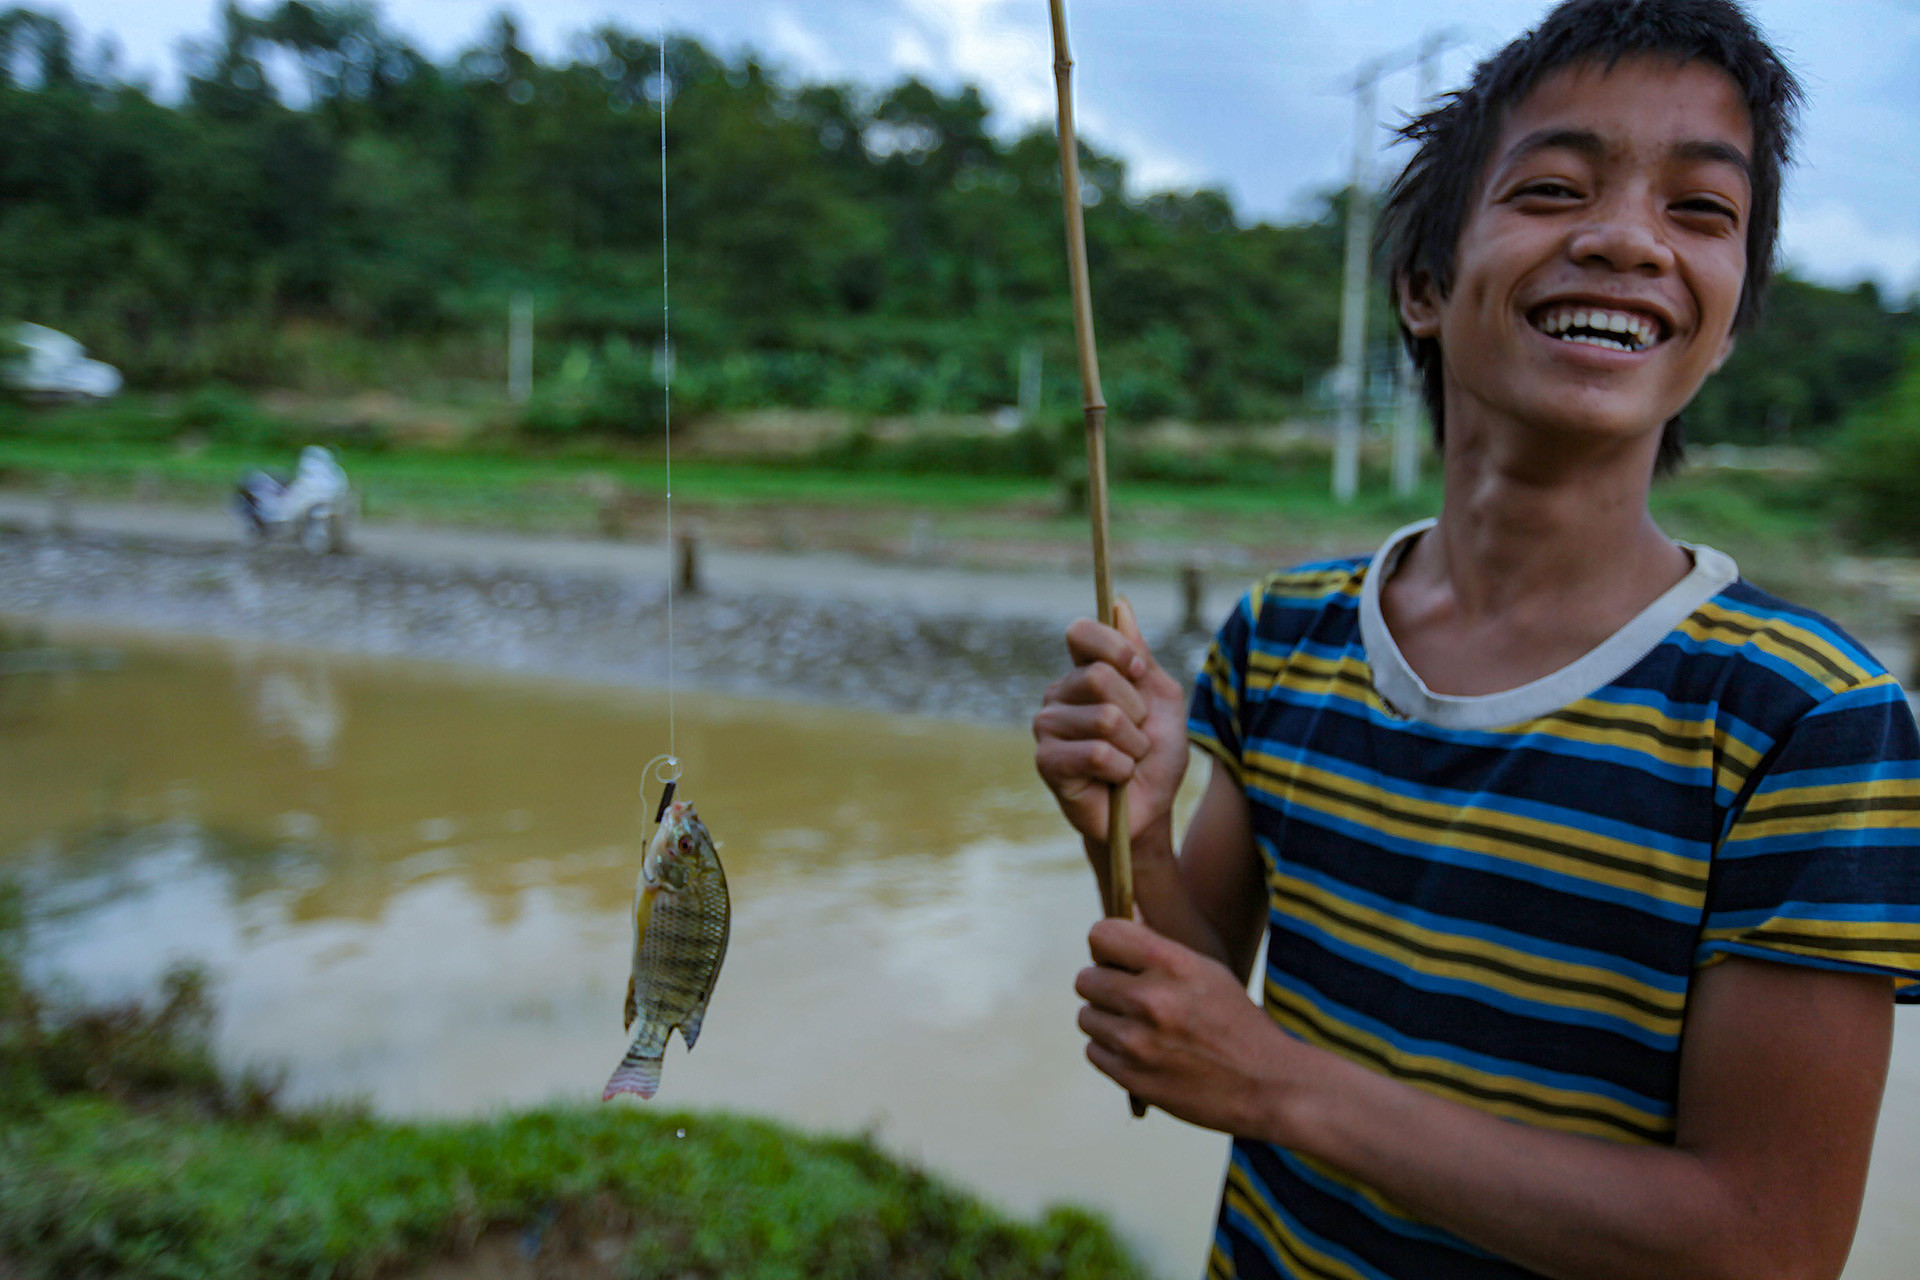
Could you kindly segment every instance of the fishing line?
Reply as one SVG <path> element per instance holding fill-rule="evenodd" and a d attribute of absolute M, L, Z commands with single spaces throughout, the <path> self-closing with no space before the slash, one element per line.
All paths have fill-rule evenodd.
<path fill-rule="evenodd" d="M 673 557 L 675 551 L 672 518 L 671 384 L 675 360 L 670 327 L 667 136 L 666 124 L 670 87 L 667 69 L 667 29 L 664 9 L 661 18 L 659 53 L 660 133 L 662 252 L 663 334 L 662 338 L 663 430 L 665 449 L 665 471 L 667 686 L 669 701 L 669 750 L 664 759 L 673 776 L 665 779 L 670 797 L 673 782 L 679 778 L 680 763 L 676 753 L 675 724 L 674 573 Z"/>

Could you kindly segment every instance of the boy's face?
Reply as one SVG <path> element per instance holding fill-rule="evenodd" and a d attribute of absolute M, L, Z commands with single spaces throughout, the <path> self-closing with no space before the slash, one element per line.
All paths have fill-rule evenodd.
<path fill-rule="evenodd" d="M 1743 287 L 1752 193 L 1748 166 L 1753 148 L 1751 118 L 1734 80 L 1711 64 L 1637 55 L 1614 65 L 1580 64 L 1552 74 L 1514 106 L 1487 159 L 1457 245 L 1454 286 L 1444 299 L 1418 288 L 1407 293 L 1403 312 L 1413 333 L 1440 340 L 1447 382 L 1447 437 L 1450 445 L 1478 423 L 1508 422 L 1526 430 L 1648 438 L 1651 450 L 1664 423 L 1682 408 L 1731 349 L 1730 331 Z"/>

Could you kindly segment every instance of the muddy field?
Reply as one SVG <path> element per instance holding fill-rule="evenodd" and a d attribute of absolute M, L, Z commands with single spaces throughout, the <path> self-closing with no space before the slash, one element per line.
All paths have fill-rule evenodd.
<path fill-rule="evenodd" d="M 225 546 L 99 533 L 0 529 L 0 614 L 287 643 L 334 651 L 442 660 L 630 685 L 661 687 L 668 683 L 668 599 L 661 578 L 521 565 L 491 568 L 358 556 L 313 557 L 288 548 Z M 1064 663 L 1060 617 L 944 610 L 923 601 L 893 603 L 812 586 L 797 566 L 790 588 L 730 591 L 716 587 L 672 600 L 673 674 L 677 687 L 1002 723 L 1023 722 Z M 1183 674 L 1193 669 L 1204 642 L 1199 635 L 1168 632 L 1154 638 L 1163 660 Z"/>

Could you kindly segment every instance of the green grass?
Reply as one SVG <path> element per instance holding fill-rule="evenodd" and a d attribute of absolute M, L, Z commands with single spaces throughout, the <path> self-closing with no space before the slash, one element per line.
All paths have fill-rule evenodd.
<path fill-rule="evenodd" d="M 625 1237 L 623 1271 L 635 1277 L 1127 1277 L 1141 1274 L 1097 1219 L 1057 1208 L 1034 1224 L 1014 1223 L 934 1179 L 895 1163 L 864 1140 L 809 1138 L 769 1122 L 722 1115 L 646 1112 L 626 1107 L 546 1110 L 466 1123 L 404 1124 L 344 1114 L 237 1121 L 203 1118 L 176 1106 L 142 1111 L 85 1095 L 50 1104 L 33 1122 L 0 1130 L 0 1255 L 21 1277 L 367 1277 L 455 1251 L 489 1231 L 555 1225 L 567 1234 Z"/>
<path fill-rule="evenodd" d="M 212 396 L 207 412 L 241 439 L 211 438 L 180 425 L 194 410 L 188 401 L 137 397 L 103 406 L 42 410 L 0 405 L 0 479 L 16 487 L 44 487 L 58 478 L 79 494 L 201 503 L 224 494 L 250 466 L 290 469 L 301 435 L 298 425 L 272 419 L 225 396 Z M 335 445 L 373 517 L 541 528 L 589 528 L 611 488 L 645 502 L 662 498 L 669 473 L 660 450 L 623 449 L 589 441 L 538 450 L 472 444 L 459 448 L 400 448 L 347 441 Z M 682 457 L 671 468 L 674 500 L 719 509 L 766 506 L 925 513 L 945 518 L 985 510 L 1013 520 L 1019 533 L 1045 536 L 1080 531 L 1085 518 L 1066 513 L 1062 481 L 1049 476 L 978 474 L 948 466 L 843 465 L 832 460 L 717 460 Z M 1223 523 L 1284 513 L 1323 529 L 1381 529 L 1434 505 L 1431 493 L 1412 503 L 1391 500 L 1377 476 L 1359 505 L 1339 508 L 1328 495 L 1324 463 L 1310 458 L 1264 466 L 1253 481 L 1116 480 L 1111 488 L 1117 521 L 1145 513 L 1137 531 L 1151 538 L 1166 515 Z M 1238 474 L 1230 467 L 1208 466 L 1207 475 Z"/>
<path fill-rule="evenodd" d="M 675 507 L 709 515 L 708 531 L 721 541 L 789 540 L 789 529 L 811 544 L 861 549 L 903 545 L 911 521 L 925 521 L 935 538 L 991 560 L 1024 556 L 1030 545 L 1077 549 L 1086 542 L 1085 517 L 1068 511 L 1064 483 L 1056 477 L 968 472 L 964 441 L 932 433 L 918 445 L 878 445 L 850 452 L 845 442 L 799 459 L 680 457 L 671 470 Z M 309 427 L 324 437 L 324 423 L 273 418 L 258 402 L 217 390 L 186 397 L 131 396 L 104 406 L 47 410 L 0 404 L 0 484 L 43 489 L 58 479 L 78 494 L 206 505 L 221 500 L 244 469 L 261 464 L 289 469 Z M 456 447 L 398 444 L 361 423 L 336 444 L 372 519 L 591 534 L 609 526 L 609 510 L 657 514 L 669 480 L 659 449 L 583 441 L 531 450 L 481 431 Z M 1240 546 L 1257 561 L 1281 561 L 1325 551 L 1365 551 L 1396 525 L 1438 510 L 1441 494 L 1431 465 L 1422 490 L 1406 501 L 1387 495 L 1385 475 L 1369 467 L 1357 503 L 1341 507 L 1329 497 L 1326 460 L 1308 447 L 1267 457 L 1230 444 L 1218 452 L 1178 456 L 1148 449 L 1133 460 L 1147 474 L 1189 473 L 1192 479 L 1133 479 L 1118 468 L 1110 491 L 1113 527 L 1121 549 L 1187 545 Z M 1847 549 L 1831 484 L 1821 473 L 1779 474 L 1721 469 L 1687 471 L 1654 487 L 1653 512 L 1675 536 L 1720 546 L 1763 584 L 1820 607 L 1837 607 L 1824 566 Z M 982 470 L 1007 461 L 995 453 Z"/>
<path fill-rule="evenodd" d="M 1016 1222 L 942 1182 L 880 1153 L 868 1138 L 811 1137 L 767 1121 L 722 1114 L 671 1113 L 625 1105 L 559 1108 L 466 1121 L 398 1123 L 347 1108 L 288 1111 L 276 1106 L 270 1081 L 224 1076 L 207 1048 L 211 1015 L 202 985 L 187 972 L 171 976 L 162 1002 L 96 1007 L 52 997 L 23 980 L 22 897 L 0 883 L 0 1274 L 18 1280 L 248 1280 L 401 1276 L 502 1234 L 544 1245 L 543 1266 L 573 1269 L 590 1243 L 614 1247 L 588 1273 L 647 1278 L 976 1277 L 980 1280 L 1124 1280 L 1144 1274 L 1102 1222 L 1083 1211 L 1056 1207 L 1034 1222 Z"/>

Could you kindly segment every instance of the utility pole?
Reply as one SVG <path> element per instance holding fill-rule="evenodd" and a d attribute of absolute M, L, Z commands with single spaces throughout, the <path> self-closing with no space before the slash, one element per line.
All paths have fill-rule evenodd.
<path fill-rule="evenodd" d="M 1021 427 L 1030 427 L 1038 421 L 1042 388 L 1042 353 L 1038 342 L 1030 340 L 1021 347 L 1019 363 L 1018 408 Z"/>
<path fill-rule="evenodd" d="M 1409 497 L 1416 491 L 1419 480 L 1423 396 L 1418 373 L 1403 343 L 1399 360 L 1392 453 L 1392 491 L 1396 497 Z M 1437 92 L 1438 56 L 1452 41 L 1451 33 L 1443 30 L 1429 33 L 1421 45 L 1417 60 L 1417 112 L 1427 109 Z"/>
<path fill-rule="evenodd" d="M 1371 196 L 1377 84 L 1382 68 L 1378 62 L 1368 62 L 1357 71 L 1352 88 L 1355 98 L 1355 132 L 1353 165 L 1348 204 L 1338 383 L 1339 405 L 1333 461 L 1332 492 L 1336 502 L 1347 504 L 1357 496 L 1364 402 L 1366 305 L 1372 224 Z"/>
<path fill-rule="evenodd" d="M 517 291 L 511 301 L 509 311 L 509 399 L 516 404 L 524 404 L 530 398 L 532 387 L 533 302 L 531 294 Z"/>

